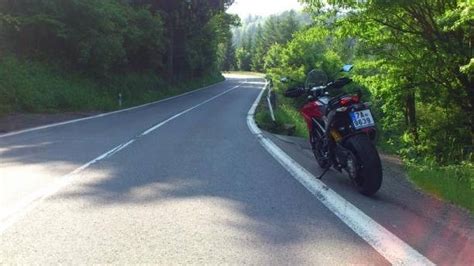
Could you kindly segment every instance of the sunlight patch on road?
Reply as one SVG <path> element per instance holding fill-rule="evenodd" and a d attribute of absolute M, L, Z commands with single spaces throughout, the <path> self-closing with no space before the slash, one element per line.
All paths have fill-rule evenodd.
<path fill-rule="evenodd" d="M 241 86 L 240 82 L 239 84 L 218 94 L 163 121 L 159 123 L 133 138 L 117 146 L 79 167 L 75 169 L 71 169 L 70 173 L 61 177 L 56 181 L 44 188 L 34 192 L 11 205 L 0 215 L 0 234 L 1 234 L 16 222 L 16 221 L 30 210 L 34 208 L 37 203 L 55 194 L 70 184 L 77 179 L 77 176 L 90 167 L 99 163 L 113 156 L 147 135 L 152 133 L 168 123 L 216 99 L 233 91 Z M 10 180 L 16 180 L 14 178 Z"/>

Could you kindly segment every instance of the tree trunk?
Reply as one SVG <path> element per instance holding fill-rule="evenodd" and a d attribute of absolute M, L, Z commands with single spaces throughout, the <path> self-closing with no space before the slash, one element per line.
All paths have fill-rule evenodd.
<path fill-rule="evenodd" d="M 412 87 L 406 96 L 405 100 L 406 108 L 406 121 L 408 128 L 409 131 L 412 135 L 414 139 L 415 144 L 419 143 L 418 142 L 418 132 L 417 128 L 416 109 L 415 92 L 413 88 Z"/>
<path fill-rule="evenodd" d="M 471 145 L 474 146 L 474 89 L 472 88 L 470 89 L 469 98 L 470 104 L 469 109 L 470 109 L 468 114 L 466 114 L 470 117 L 469 124 L 470 122 L 471 136 Z"/>
<path fill-rule="evenodd" d="M 174 77 L 174 32 L 175 28 L 173 24 L 175 23 L 171 22 L 169 25 L 169 46 L 168 50 L 167 67 L 168 77 L 171 81 Z"/>
<path fill-rule="evenodd" d="M 467 114 L 466 114 L 469 118 L 470 127 L 471 133 L 471 145 L 474 146 L 474 84 L 473 80 L 463 75 L 459 75 L 458 77 L 460 77 L 459 79 L 464 87 L 464 90 L 466 90 L 468 97 L 467 105 L 465 109 L 467 109 Z"/>

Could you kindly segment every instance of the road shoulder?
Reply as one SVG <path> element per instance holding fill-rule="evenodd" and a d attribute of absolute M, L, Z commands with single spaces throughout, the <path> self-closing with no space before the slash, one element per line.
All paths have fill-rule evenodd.
<path fill-rule="evenodd" d="M 392 156 L 381 154 L 384 171 L 384 182 L 381 189 L 374 198 L 367 198 L 357 193 L 345 175 L 332 170 L 324 177 L 323 182 L 328 186 L 380 224 L 430 258 L 436 263 L 459 262 L 456 264 L 467 264 L 471 265 L 474 261 L 474 255 L 469 250 L 474 250 L 474 217 L 465 210 L 435 198 L 418 190 L 408 179 L 401 161 Z M 306 140 L 302 138 L 278 135 L 263 131 L 263 134 L 293 159 L 314 175 L 318 176 L 322 171 L 315 162 L 310 147 Z"/>
<path fill-rule="evenodd" d="M 99 114 L 99 112 L 67 112 L 63 113 L 47 114 L 48 113 L 41 114 L 19 113 L 10 114 L 0 117 L 0 134 L 12 132 L 46 125 L 84 118 L 92 116 Z"/>

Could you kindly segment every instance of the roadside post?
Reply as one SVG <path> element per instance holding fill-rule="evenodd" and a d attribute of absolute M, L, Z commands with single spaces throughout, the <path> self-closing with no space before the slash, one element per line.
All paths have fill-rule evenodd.
<path fill-rule="evenodd" d="M 276 107 L 276 95 L 273 91 L 272 81 L 271 80 L 267 83 L 268 89 L 267 97 L 267 102 L 270 112 L 271 117 L 273 122 L 276 122 L 276 119 L 274 114 L 274 110 Z"/>

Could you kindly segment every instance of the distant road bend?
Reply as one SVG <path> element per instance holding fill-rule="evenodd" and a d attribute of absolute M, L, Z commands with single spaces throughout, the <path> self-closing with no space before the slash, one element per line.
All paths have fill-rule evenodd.
<path fill-rule="evenodd" d="M 48 128 L 0 137 L 0 264 L 21 263 L 47 264 L 56 263 L 105 263 L 242 264 L 383 264 L 394 263 L 392 259 L 345 223 L 303 186 L 266 150 L 248 126 L 247 117 L 249 110 L 265 84 L 261 78 L 233 76 L 221 83 L 175 98 L 127 111 Z M 428 243 L 414 243 L 399 236 L 427 257 L 424 263 L 438 262 L 438 255 L 421 248 Z M 377 208 L 377 201 L 371 201 L 372 208 Z"/>

